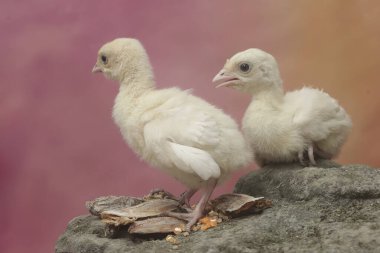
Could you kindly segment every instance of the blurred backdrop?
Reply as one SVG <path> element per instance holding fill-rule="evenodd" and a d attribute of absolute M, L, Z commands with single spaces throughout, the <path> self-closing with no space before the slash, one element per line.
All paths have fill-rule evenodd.
<path fill-rule="evenodd" d="M 91 73 L 99 47 L 104 43 L 117 37 L 136 37 L 145 45 L 154 67 L 158 88 L 178 86 L 184 89 L 193 88 L 195 94 L 222 108 L 239 122 L 250 100 L 248 96 L 229 89 L 214 89 L 211 79 L 223 65 L 227 57 L 238 51 L 252 47 L 261 48 L 273 54 L 279 62 L 286 90 L 299 88 L 306 84 L 323 89 L 336 98 L 352 117 L 354 124 L 352 133 L 337 160 L 341 163 L 364 163 L 379 168 L 380 130 L 380 75 L 380 1 L 327 0 L 249 1 L 178 1 L 172 0 L 150 1 L 100 1 L 2 0 L 0 4 L 0 48 L 1 52 L 0 71 L 0 185 L 1 221 L 0 252 L 52 252 L 56 240 L 70 219 L 81 214 L 86 214 L 85 201 L 104 195 L 144 195 L 152 188 L 163 187 L 177 195 L 185 189 L 179 183 L 157 170 L 151 168 L 137 158 L 125 144 L 111 118 L 113 100 L 118 90 L 117 84 Z M 217 194 L 231 190 L 237 178 L 255 167 L 252 165 L 218 189 Z"/>

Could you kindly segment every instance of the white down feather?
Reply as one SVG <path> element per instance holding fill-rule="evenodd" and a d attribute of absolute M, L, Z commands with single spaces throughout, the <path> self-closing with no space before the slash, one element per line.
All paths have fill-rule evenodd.
<path fill-rule="evenodd" d="M 247 164 L 251 158 L 250 151 L 237 127 L 235 122 L 221 111 L 203 100 L 176 88 L 161 90 L 156 90 L 140 98 L 140 102 L 135 111 L 140 111 L 142 107 L 147 107 L 152 96 L 161 98 L 161 104 L 150 108 L 138 117 L 139 121 L 134 122 L 130 121 L 131 125 L 144 125 L 141 137 L 137 134 L 132 136 L 127 134 L 123 134 L 131 146 L 135 146 L 140 138 L 144 138 L 144 143 L 134 149 L 148 162 L 164 170 L 191 188 L 198 187 L 202 182 L 212 178 L 220 178 L 220 183 L 233 171 L 238 169 Z M 119 123 L 122 130 L 127 129 L 126 125 Z M 132 114 L 129 118 L 134 118 Z"/>

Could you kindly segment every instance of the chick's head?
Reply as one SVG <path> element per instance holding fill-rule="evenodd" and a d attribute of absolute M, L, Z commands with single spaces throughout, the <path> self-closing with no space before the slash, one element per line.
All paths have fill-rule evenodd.
<path fill-rule="evenodd" d="M 143 47 L 139 41 L 135 39 L 129 38 L 118 38 L 114 40 L 105 44 L 99 49 L 98 54 L 97 61 L 92 71 L 93 73 L 102 72 L 106 78 L 117 81 L 122 82 L 126 77 L 133 78 L 137 73 L 141 69 L 146 68 L 150 68 L 148 57 Z"/>
<path fill-rule="evenodd" d="M 277 88 L 281 88 L 282 83 L 278 68 L 277 63 L 273 56 L 259 49 L 252 48 L 238 53 L 227 60 L 222 70 L 214 77 L 213 82 L 218 83 L 217 88 L 225 86 L 249 93 L 253 93 L 259 90 Z"/>

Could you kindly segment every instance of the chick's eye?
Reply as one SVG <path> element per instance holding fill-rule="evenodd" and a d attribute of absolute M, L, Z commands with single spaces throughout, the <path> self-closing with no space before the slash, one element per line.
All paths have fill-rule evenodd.
<path fill-rule="evenodd" d="M 101 56 L 101 60 L 105 65 L 108 61 L 108 60 L 106 56 L 104 55 Z"/>
<path fill-rule="evenodd" d="M 239 67 L 242 72 L 248 72 L 250 69 L 250 65 L 247 63 L 241 63 Z"/>

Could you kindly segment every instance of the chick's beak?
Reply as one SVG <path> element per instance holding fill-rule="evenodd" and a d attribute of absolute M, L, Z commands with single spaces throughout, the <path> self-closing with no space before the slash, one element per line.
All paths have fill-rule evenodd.
<path fill-rule="evenodd" d="M 96 64 L 95 64 L 92 70 L 92 73 L 95 73 L 102 72 L 101 68 Z"/>
<path fill-rule="evenodd" d="M 227 87 L 232 85 L 236 82 L 234 81 L 239 81 L 240 79 L 234 75 L 235 74 L 229 72 L 224 69 L 223 69 L 213 78 L 212 82 L 219 84 L 214 88 L 218 88 L 226 86 Z"/>

